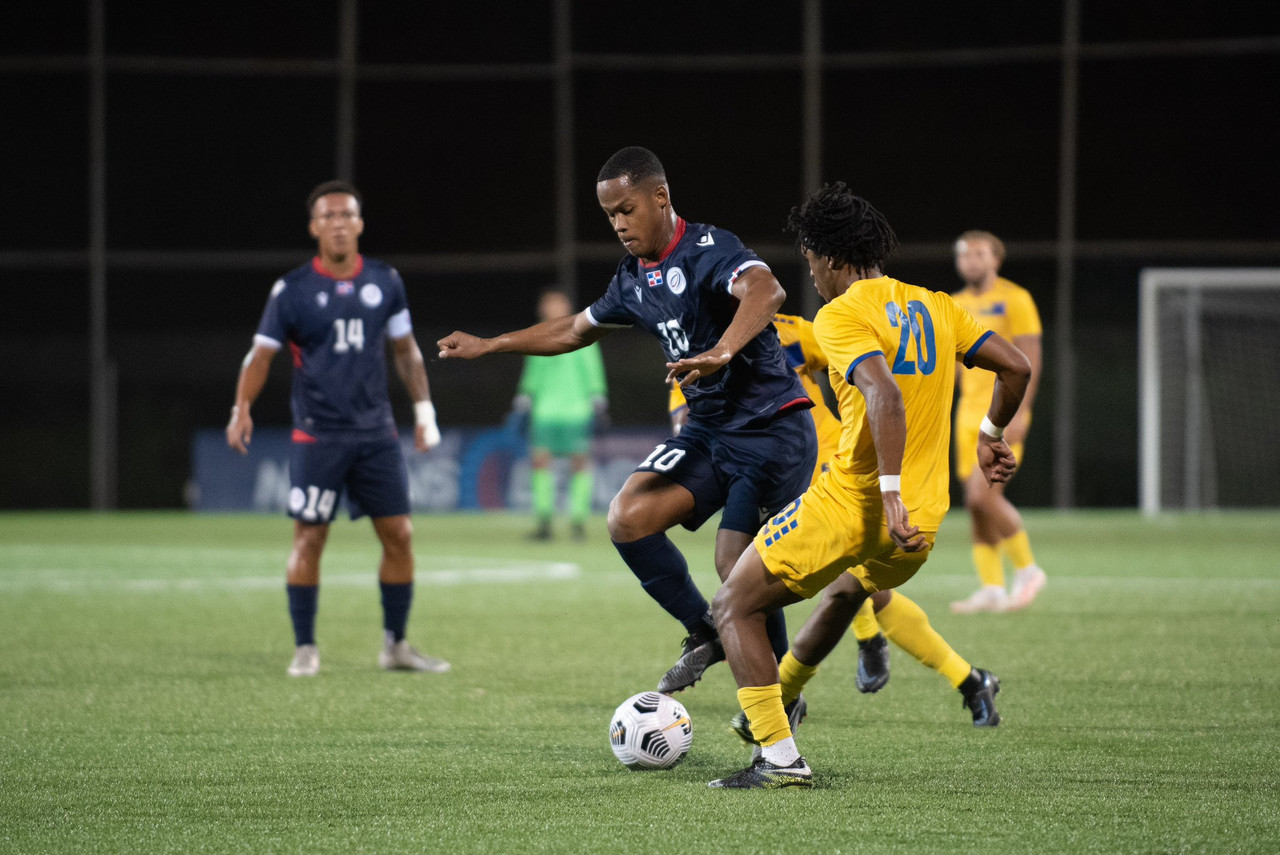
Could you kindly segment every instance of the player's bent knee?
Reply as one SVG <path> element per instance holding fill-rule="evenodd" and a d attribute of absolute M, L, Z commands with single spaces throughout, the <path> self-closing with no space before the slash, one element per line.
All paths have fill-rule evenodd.
<path fill-rule="evenodd" d="M 610 503 L 607 519 L 607 526 L 611 540 L 620 543 L 631 542 L 665 530 L 664 526 L 651 518 L 653 515 L 649 503 L 637 497 L 625 495 L 625 491 L 616 495 Z"/>

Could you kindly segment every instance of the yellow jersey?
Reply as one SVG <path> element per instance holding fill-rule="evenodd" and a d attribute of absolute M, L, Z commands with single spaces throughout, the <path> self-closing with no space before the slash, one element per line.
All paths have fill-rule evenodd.
<path fill-rule="evenodd" d="M 981 323 L 1011 342 L 1018 336 L 1042 334 L 1042 326 L 1036 305 L 1028 290 L 1002 277 L 997 277 L 992 286 L 980 294 L 967 287 L 953 295 L 955 300 Z M 956 414 L 959 425 L 977 425 L 989 409 L 995 382 L 995 373 L 979 369 L 968 368 L 961 372 L 960 399 Z"/>
<path fill-rule="evenodd" d="M 901 477 L 901 494 L 913 523 L 925 531 L 936 531 L 949 507 L 949 474 L 950 416 L 954 395 L 954 360 L 959 356 L 967 365 L 982 342 L 992 334 L 949 296 L 884 276 L 856 282 L 819 311 L 813 323 L 815 336 L 828 361 L 828 373 L 839 404 L 842 431 L 830 474 L 861 504 L 880 503 L 878 459 L 867 416 L 865 399 L 853 383 L 853 371 L 863 359 L 883 355 L 902 393 L 906 415 L 907 433 Z"/>

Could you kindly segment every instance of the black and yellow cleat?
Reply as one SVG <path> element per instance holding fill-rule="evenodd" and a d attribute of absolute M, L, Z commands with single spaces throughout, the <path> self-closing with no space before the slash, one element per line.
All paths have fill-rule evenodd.
<path fill-rule="evenodd" d="M 1000 690 L 1000 681 L 995 675 L 986 670 L 974 668 L 959 688 L 963 698 L 963 706 L 971 711 L 974 727 L 996 727 L 1002 719 L 995 705 L 995 696 Z"/>
<path fill-rule="evenodd" d="M 805 759 L 801 757 L 787 767 L 778 766 L 761 757 L 753 761 L 752 765 L 732 775 L 712 781 L 708 786 L 714 788 L 757 789 L 773 789 L 789 787 L 813 788 L 812 773 Z"/>
<path fill-rule="evenodd" d="M 888 682 L 890 675 L 889 650 L 886 638 L 881 632 L 869 639 L 858 641 L 859 648 L 857 669 L 855 684 L 860 693 L 876 693 Z"/>
<path fill-rule="evenodd" d="M 802 693 L 785 708 L 793 736 L 807 714 L 807 702 Z M 730 723 L 730 729 L 746 743 L 758 746 L 758 740 L 753 736 L 746 712 L 740 710 L 733 718 Z"/>

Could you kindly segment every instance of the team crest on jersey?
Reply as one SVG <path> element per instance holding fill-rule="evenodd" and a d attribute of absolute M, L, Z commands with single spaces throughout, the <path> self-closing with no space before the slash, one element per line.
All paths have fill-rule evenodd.
<path fill-rule="evenodd" d="M 678 295 L 684 291 L 687 285 L 687 280 L 682 270 L 677 267 L 673 267 L 668 271 L 667 278 L 667 283 L 670 290 L 673 294 Z"/>
<path fill-rule="evenodd" d="M 646 278 L 649 287 L 654 287 L 662 285 L 664 281 L 662 272 L 660 269 L 657 269 L 646 272 Z"/>
<path fill-rule="evenodd" d="M 382 301 L 383 297 L 381 289 L 375 284 L 370 283 L 363 286 L 360 290 L 360 298 L 363 303 L 371 308 L 377 307 Z"/>
<path fill-rule="evenodd" d="M 341 281 L 337 283 L 335 290 L 338 296 L 349 296 L 354 293 L 354 284 L 350 281 Z"/>
<path fill-rule="evenodd" d="M 326 307 L 329 299 L 329 294 L 326 292 L 320 292 L 316 294 L 316 300 L 318 305 L 322 309 Z"/>
<path fill-rule="evenodd" d="M 980 311 L 980 314 L 997 316 L 1006 314 L 1006 306 L 1004 302 L 997 302 L 999 303 L 994 303 Z"/>

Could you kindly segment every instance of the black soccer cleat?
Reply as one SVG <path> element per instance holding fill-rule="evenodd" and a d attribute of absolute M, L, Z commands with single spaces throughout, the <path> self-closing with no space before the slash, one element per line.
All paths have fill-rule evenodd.
<path fill-rule="evenodd" d="M 713 633 L 699 634 L 687 636 L 683 641 L 683 652 L 673 667 L 666 673 L 657 686 L 657 691 L 666 694 L 681 691 L 694 685 L 710 666 L 725 659 L 725 654 L 718 636 Z"/>
<path fill-rule="evenodd" d="M 802 694 L 785 707 L 791 731 L 793 736 L 801 723 L 807 715 L 807 702 Z M 730 723 L 730 729 L 746 743 L 758 746 L 758 741 L 754 736 L 751 730 L 749 721 L 745 711 L 739 710 Z"/>
<path fill-rule="evenodd" d="M 971 711 L 974 727 L 994 727 L 1000 724 L 1001 718 L 995 704 L 995 696 L 1000 690 L 1000 681 L 995 675 L 986 670 L 974 668 L 959 688 L 963 698 L 963 706 Z"/>
<path fill-rule="evenodd" d="M 863 693 L 875 693 L 886 685 L 890 676 L 889 650 L 886 638 L 881 632 L 870 639 L 858 641 L 859 648 L 857 672 L 855 682 L 856 688 Z"/>
<path fill-rule="evenodd" d="M 756 789 L 773 789 L 789 787 L 813 788 L 812 771 L 802 756 L 788 766 L 778 766 L 759 756 L 749 767 L 729 776 L 711 781 L 707 786 L 715 788 Z"/>

